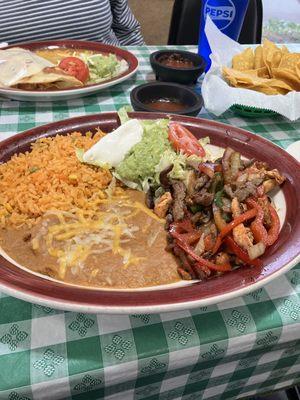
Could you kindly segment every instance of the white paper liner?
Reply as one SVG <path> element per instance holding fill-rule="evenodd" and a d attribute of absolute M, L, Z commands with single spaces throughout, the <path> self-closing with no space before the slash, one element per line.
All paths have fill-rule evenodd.
<path fill-rule="evenodd" d="M 205 30 L 212 52 L 211 58 L 212 62 L 211 68 L 205 76 L 202 85 L 202 95 L 204 100 L 205 108 L 210 112 L 218 116 L 222 114 L 232 106 L 237 105 L 252 107 L 274 111 L 291 120 L 294 121 L 300 118 L 300 92 L 293 91 L 285 95 L 267 95 L 253 90 L 230 87 L 222 77 L 222 66 L 227 66 L 231 68 L 233 56 L 243 51 L 246 48 L 225 35 L 219 30 L 209 17 L 207 16 Z"/>

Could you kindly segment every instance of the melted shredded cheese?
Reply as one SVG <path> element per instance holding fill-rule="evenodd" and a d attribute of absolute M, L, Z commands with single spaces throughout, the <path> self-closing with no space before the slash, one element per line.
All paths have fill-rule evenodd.
<path fill-rule="evenodd" d="M 164 220 L 157 217 L 152 211 L 148 209 L 141 203 L 136 201 L 131 203 L 127 196 L 122 196 L 122 202 L 119 197 L 110 196 L 110 199 L 102 199 L 97 202 L 107 204 L 107 209 L 93 214 L 83 212 L 82 210 L 75 210 L 71 213 L 57 210 L 51 211 L 47 213 L 47 217 L 54 216 L 58 219 L 54 224 L 47 223 L 47 230 L 43 222 L 43 231 L 40 231 L 37 236 L 32 239 L 32 246 L 33 250 L 38 250 L 41 245 L 41 240 L 44 240 L 48 254 L 53 257 L 57 258 L 59 266 L 58 276 L 63 279 L 68 269 L 75 271 L 79 268 L 83 267 L 84 263 L 89 256 L 95 254 L 102 254 L 110 251 L 114 254 L 123 257 L 123 267 L 131 265 L 136 265 L 145 257 L 138 257 L 131 253 L 131 249 L 127 249 L 121 246 L 132 238 L 139 229 L 139 227 L 126 221 L 140 212 L 142 212 L 160 223 L 164 223 Z"/>

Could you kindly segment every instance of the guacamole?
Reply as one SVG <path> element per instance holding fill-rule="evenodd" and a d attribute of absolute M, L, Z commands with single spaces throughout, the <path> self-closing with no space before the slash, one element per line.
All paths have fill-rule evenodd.
<path fill-rule="evenodd" d="M 168 139 L 168 127 L 169 119 L 159 119 L 161 120 L 147 121 L 142 121 L 144 130 L 142 140 L 131 148 L 131 149 L 127 154 L 122 162 L 117 166 L 116 171 L 120 178 L 129 181 L 142 185 L 145 180 L 154 178 L 156 168 L 160 161 L 164 152 L 167 150 L 173 151 L 170 143 Z"/>

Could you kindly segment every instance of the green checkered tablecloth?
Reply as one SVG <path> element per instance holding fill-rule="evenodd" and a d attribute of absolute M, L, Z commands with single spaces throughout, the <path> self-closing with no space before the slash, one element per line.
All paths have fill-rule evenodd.
<path fill-rule="evenodd" d="M 120 316 L 112 315 L 86 315 L 79 313 L 57 311 L 50 308 L 28 303 L 0 293 L 0 399 L 17 400 L 67 399 L 82 400 L 104 399 L 109 400 L 157 400 L 236 399 L 293 385 L 300 380 L 300 264 L 285 275 L 264 287 L 243 297 L 212 306 L 172 313 Z M 93 96 L 64 102 L 44 103 L 24 103 L 6 100 L 0 101 L 0 135 L 2 139 L 35 126 L 79 115 L 116 110 L 129 103 L 130 90 L 136 85 L 154 79 L 148 60 L 150 52 L 155 51 L 157 47 L 130 48 L 140 59 L 140 68 L 136 77 Z M 230 111 L 217 120 L 247 129 L 268 139 L 285 148 L 300 137 L 300 122 L 292 123 L 278 116 L 267 119 L 242 119 Z M 203 111 L 202 118 L 217 119 Z"/>

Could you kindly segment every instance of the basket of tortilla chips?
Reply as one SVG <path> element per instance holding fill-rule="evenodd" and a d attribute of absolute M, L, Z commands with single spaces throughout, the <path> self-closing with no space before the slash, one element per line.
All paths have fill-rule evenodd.
<path fill-rule="evenodd" d="M 284 45 L 278 46 L 268 40 L 264 40 L 263 44 L 255 47 L 248 47 L 242 46 L 221 33 L 208 17 L 206 25 L 208 39 L 212 50 L 212 65 L 203 82 L 202 93 L 206 108 L 218 116 L 228 109 L 231 109 L 239 114 L 256 117 L 261 116 L 269 116 L 278 113 L 292 120 L 300 119 L 300 53 L 288 48 Z"/>

